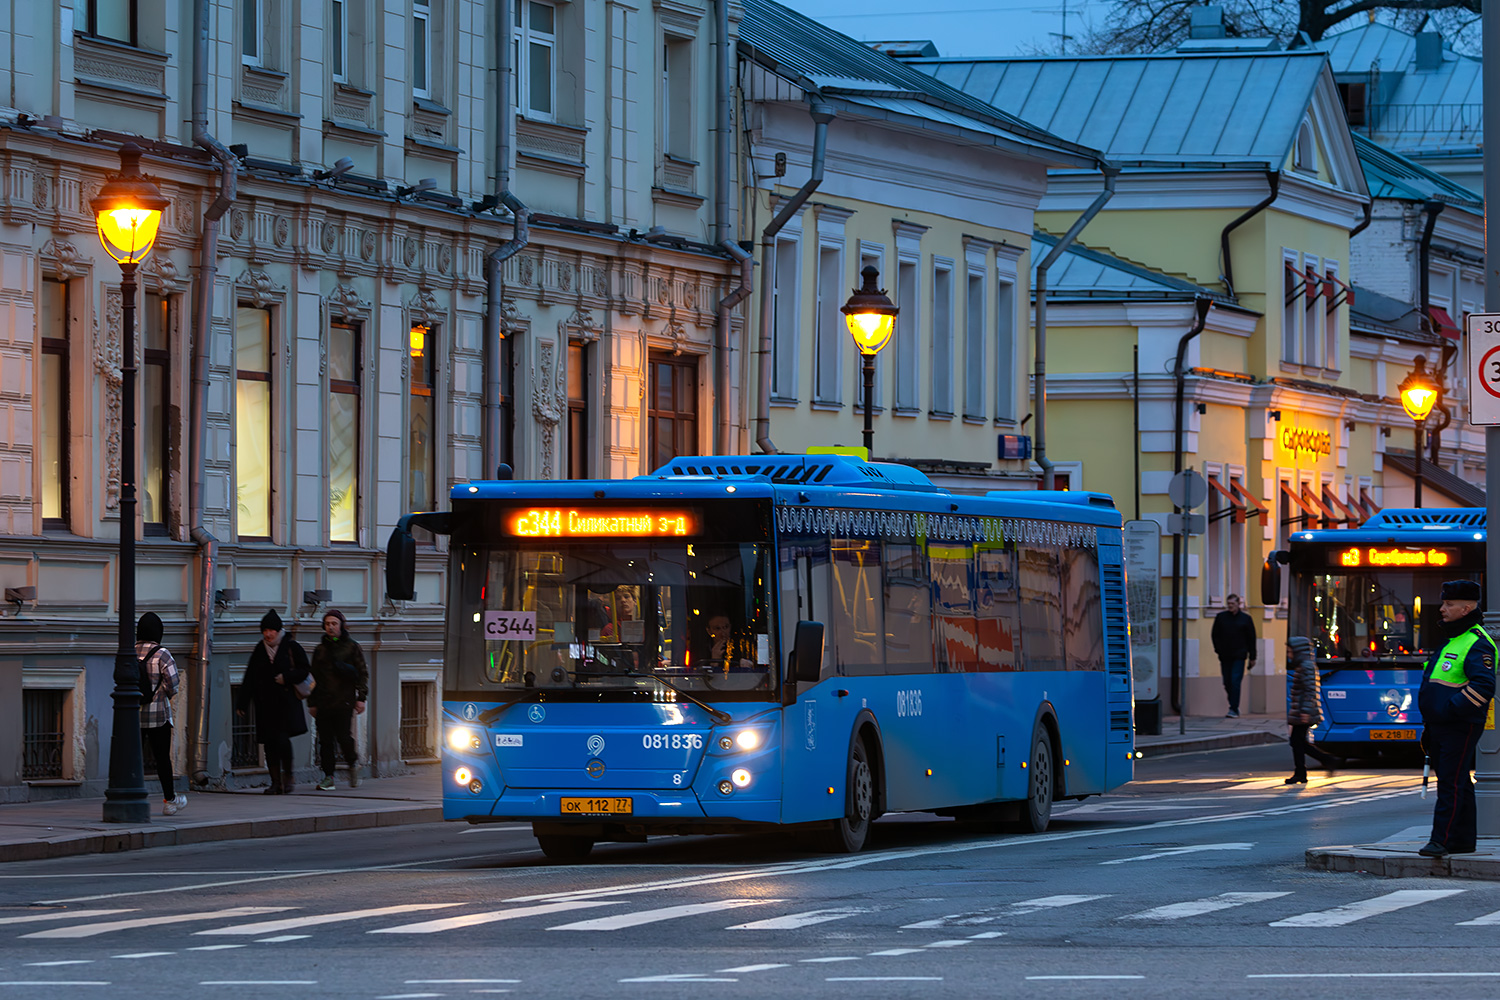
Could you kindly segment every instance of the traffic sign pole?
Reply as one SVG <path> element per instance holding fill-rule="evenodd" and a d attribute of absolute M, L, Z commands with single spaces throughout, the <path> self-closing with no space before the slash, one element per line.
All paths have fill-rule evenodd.
<path fill-rule="evenodd" d="M 1500 835 L 1500 744 L 1500 732 L 1485 729 L 1480 737 L 1476 765 L 1476 803 L 1478 835 L 1489 837 Z M 1500 136 L 1500 59 L 1492 59 L 1490 53 L 1500 50 L 1500 3 L 1489 3 L 1481 8 L 1482 93 L 1483 99 L 1482 123 L 1491 136 Z M 1486 521 L 1497 521 L 1497 499 L 1500 493 L 1500 419 L 1480 419 L 1491 412 L 1488 402 L 1477 406 L 1479 396 L 1489 398 L 1492 383 L 1471 366 L 1470 377 L 1471 423 L 1486 423 Z M 1485 201 L 1485 320 L 1494 320 L 1500 311 L 1500 241 L 1492 241 L 1492 201 Z M 1486 545 L 1486 582 L 1485 627 L 1491 636 L 1500 635 L 1500 545 Z M 1483 178 L 1487 191 L 1500 193 L 1500 143 L 1485 143 L 1482 150 Z M 1492 363 L 1490 352 L 1498 343 L 1477 350 L 1471 316 L 1470 331 L 1470 358 Z M 1493 322 L 1488 324 L 1489 333 L 1495 333 Z"/>

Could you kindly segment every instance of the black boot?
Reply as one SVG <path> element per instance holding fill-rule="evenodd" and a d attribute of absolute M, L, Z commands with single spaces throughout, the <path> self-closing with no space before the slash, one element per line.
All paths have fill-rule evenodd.
<path fill-rule="evenodd" d="M 1307 776 L 1304 770 L 1299 770 L 1283 782 L 1287 785 L 1298 784 L 1303 784 L 1307 783 Z"/>
<path fill-rule="evenodd" d="M 282 780 L 280 766 L 279 762 L 274 760 L 268 760 L 268 770 L 270 782 L 269 786 L 263 791 L 263 794 L 270 795 L 283 794 Z"/>
<path fill-rule="evenodd" d="M 292 794 L 295 790 L 295 785 L 293 773 L 293 765 L 291 761 L 285 761 L 282 769 L 281 794 Z"/>

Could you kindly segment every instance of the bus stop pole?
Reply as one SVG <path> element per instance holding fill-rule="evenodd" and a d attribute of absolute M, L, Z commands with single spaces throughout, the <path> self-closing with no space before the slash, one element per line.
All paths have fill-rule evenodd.
<path fill-rule="evenodd" d="M 1500 731 L 1489 727 L 1481 735 L 1475 773 L 1478 835 L 1482 837 L 1500 837 Z M 1500 239 L 1491 239 L 1495 235 L 1489 198 L 1500 198 L 1500 141 L 1483 144 L 1483 179 L 1485 194 L 1485 312 L 1500 312 Z M 1489 3 L 1482 7 L 1483 127 L 1487 135 L 1500 138 L 1500 58 L 1491 59 L 1491 53 L 1500 52 L 1500 3 Z M 1486 524 L 1493 520 L 1500 527 L 1496 502 L 1500 495 L 1500 426 L 1485 427 L 1486 485 Z M 1500 544 L 1487 544 L 1485 568 L 1486 594 L 1485 627 L 1491 636 L 1500 636 Z M 1494 719 L 1493 702 L 1490 718 Z"/>

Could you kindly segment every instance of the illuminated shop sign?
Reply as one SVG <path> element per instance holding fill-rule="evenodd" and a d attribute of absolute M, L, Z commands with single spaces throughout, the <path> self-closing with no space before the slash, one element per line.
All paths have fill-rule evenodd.
<path fill-rule="evenodd" d="M 1331 551 L 1329 557 L 1330 565 L 1346 568 L 1370 567 L 1379 568 L 1427 567 L 1447 567 L 1458 562 L 1459 550 L 1450 548 L 1381 548 L 1366 546 L 1356 546 Z"/>
<path fill-rule="evenodd" d="M 1308 428 L 1287 425 L 1281 428 L 1278 439 L 1284 449 L 1297 455 L 1308 455 L 1314 458 L 1330 455 L 1332 442 L 1331 433 Z"/>
<path fill-rule="evenodd" d="M 682 510 L 650 509 L 573 509 L 539 508 L 513 513 L 507 517 L 506 526 L 510 534 L 520 537 L 654 537 L 691 535 L 697 532 L 697 517 L 693 512 Z"/>

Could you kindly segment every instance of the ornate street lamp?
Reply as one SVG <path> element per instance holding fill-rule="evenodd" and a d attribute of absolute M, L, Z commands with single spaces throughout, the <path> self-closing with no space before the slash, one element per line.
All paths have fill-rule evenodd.
<path fill-rule="evenodd" d="M 862 268 L 863 285 L 852 294 L 840 311 L 845 315 L 847 326 L 862 357 L 864 398 L 864 418 L 863 441 L 867 459 L 873 456 L 872 406 L 875 356 L 891 339 L 898 308 L 877 285 L 878 269 L 872 265 Z"/>
<path fill-rule="evenodd" d="M 136 268 L 152 250 L 162 215 L 168 203 L 152 181 L 139 173 L 140 147 L 128 142 L 120 150 L 122 172 L 109 178 L 91 204 L 104 250 L 121 265 L 122 312 L 120 549 L 118 571 L 119 641 L 114 670 L 113 713 L 109 773 L 102 818 L 106 822 L 143 824 L 150 822 L 150 809 L 144 782 L 140 729 L 140 663 L 134 652 L 135 600 L 136 460 L 135 344 L 134 339 Z"/>
<path fill-rule="evenodd" d="M 1403 407 L 1415 423 L 1415 448 L 1414 507 L 1422 507 L 1422 466 L 1423 432 L 1426 419 L 1434 407 L 1440 394 L 1440 388 L 1426 368 L 1426 356 L 1417 356 L 1414 360 L 1414 369 L 1398 386 Z"/>

